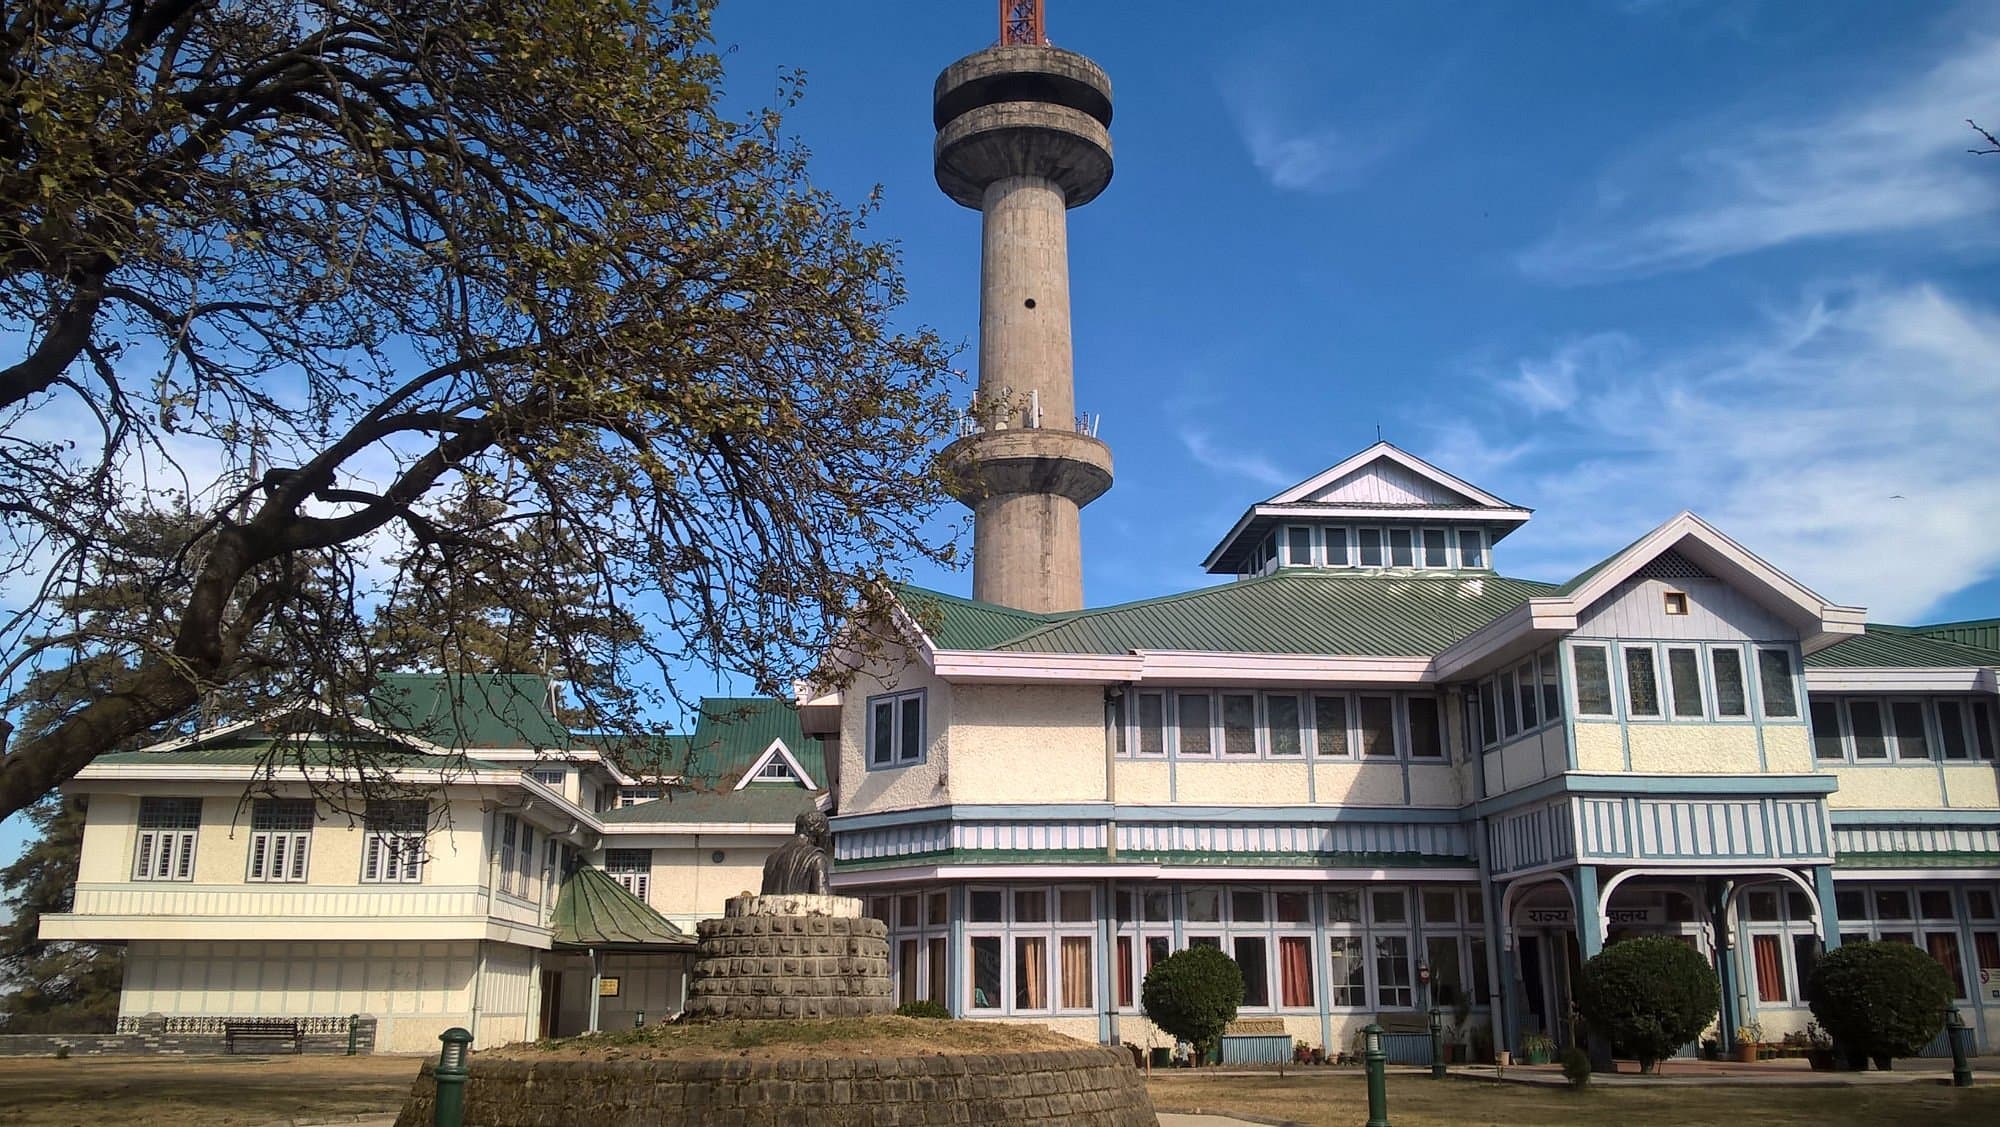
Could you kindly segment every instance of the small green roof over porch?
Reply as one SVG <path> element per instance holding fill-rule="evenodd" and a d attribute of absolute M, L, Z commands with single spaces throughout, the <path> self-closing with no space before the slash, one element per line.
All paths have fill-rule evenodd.
<path fill-rule="evenodd" d="M 587 866 L 576 869 L 561 884 L 553 916 L 553 944 L 558 948 L 637 951 L 692 950 L 697 941 L 638 899 L 604 871 Z"/>

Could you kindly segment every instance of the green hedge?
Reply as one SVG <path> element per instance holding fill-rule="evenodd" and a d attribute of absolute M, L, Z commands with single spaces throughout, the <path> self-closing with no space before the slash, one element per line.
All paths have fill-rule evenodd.
<path fill-rule="evenodd" d="M 1904 942 L 1861 942 L 1844 945 L 1826 954 L 1815 967 L 1806 992 L 1815 1019 L 1826 1029 L 1852 1068 L 1871 1058 L 1884 1070 L 1895 1056 L 1913 1056 L 1938 1035 L 1944 1024 L 1944 1013 L 1955 991 L 1950 976 L 1929 954 Z"/>
<path fill-rule="evenodd" d="M 1590 1028 L 1608 1039 L 1616 1053 L 1637 1058 L 1644 1073 L 1698 1036 L 1717 1015 L 1721 985 L 1709 962 L 1684 943 L 1668 938 L 1634 938 L 1610 946 L 1585 964 L 1577 994 L 1578 1006 Z"/>

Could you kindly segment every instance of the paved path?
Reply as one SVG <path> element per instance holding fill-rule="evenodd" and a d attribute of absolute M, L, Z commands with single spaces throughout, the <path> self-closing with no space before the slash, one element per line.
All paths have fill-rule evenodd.
<path fill-rule="evenodd" d="M 1162 1127 L 1256 1127 L 1248 1121 L 1222 1116 L 1201 1114 L 1160 1113 L 1157 1120 Z"/>

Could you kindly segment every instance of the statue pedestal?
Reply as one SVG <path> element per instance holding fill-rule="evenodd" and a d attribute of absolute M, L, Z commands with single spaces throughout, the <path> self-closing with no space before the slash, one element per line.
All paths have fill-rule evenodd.
<path fill-rule="evenodd" d="M 863 902 L 860 898 L 822 894 L 786 894 L 752 895 L 746 894 L 729 899 L 725 904 L 724 917 L 729 919 L 749 917 L 816 917 L 856 919 L 861 917 Z"/>
<path fill-rule="evenodd" d="M 726 901 L 724 918 L 699 922 L 699 952 L 693 971 L 687 1015 L 696 1018 L 763 1019 L 806 1019 L 892 1013 L 895 1006 L 885 923 L 861 916 L 862 900 L 850 897 L 809 894 L 741 895 Z"/>

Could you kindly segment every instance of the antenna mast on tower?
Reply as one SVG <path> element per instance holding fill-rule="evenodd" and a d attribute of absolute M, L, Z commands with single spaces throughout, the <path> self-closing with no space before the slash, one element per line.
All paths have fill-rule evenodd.
<path fill-rule="evenodd" d="M 1043 0 L 1000 0 L 1000 44 L 1005 45 L 1029 45 L 1040 46 L 1046 43 Z"/>

